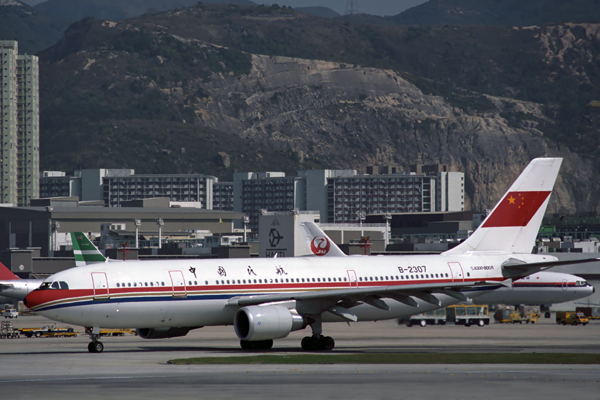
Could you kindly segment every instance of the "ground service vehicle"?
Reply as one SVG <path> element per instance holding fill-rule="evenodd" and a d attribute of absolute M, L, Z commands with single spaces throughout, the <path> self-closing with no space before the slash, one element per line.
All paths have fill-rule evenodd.
<path fill-rule="evenodd" d="M 19 329 L 20 333 L 24 335 L 29 338 L 32 337 L 48 337 L 71 336 L 77 336 L 77 334 L 72 327 L 68 327 L 42 326 L 44 327 L 28 328 L 23 328 Z"/>
<path fill-rule="evenodd" d="M 587 325 L 589 321 L 582 312 L 570 311 L 560 311 L 556 313 L 556 320 L 557 324 L 568 325 L 566 324 L 573 325 Z"/>
<path fill-rule="evenodd" d="M 468 327 L 472 325 L 477 325 L 481 327 L 489 325 L 490 319 L 488 305 L 454 305 L 446 308 L 446 322 L 453 322 L 458 325 L 464 325 Z"/>
<path fill-rule="evenodd" d="M 410 317 L 406 323 L 407 326 L 419 325 L 423 327 L 427 325 L 446 325 L 446 310 L 442 308 L 414 315 Z M 398 323 L 406 321 L 401 319 L 400 319 Z"/>
<path fill-rule="evenodd" d="M 600 320 L 600 307 L 596 306 L 597 307 L 576 307 L 576 312 L 580 312 L 584 314 L 584 316 L 590 320 Z"/>

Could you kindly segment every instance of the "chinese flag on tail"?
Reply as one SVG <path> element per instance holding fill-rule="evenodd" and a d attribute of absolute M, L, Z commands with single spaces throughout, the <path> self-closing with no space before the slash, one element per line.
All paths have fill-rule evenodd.
<path fill-rule="evenodd" d="M 538 191 L 534 192 L 509 192 L 498 206 L 484 223 L 483 227 L 487 228 L 494 227 L 513 227 L 526 226 L 541 206 L 551 193 L 551 191 Z"/>

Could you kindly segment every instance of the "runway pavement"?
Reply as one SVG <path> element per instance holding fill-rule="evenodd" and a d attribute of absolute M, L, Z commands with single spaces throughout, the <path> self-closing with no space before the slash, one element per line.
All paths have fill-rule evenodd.
<path fill-rule="evenodd" d="M 153 399 L 220 398 L 267 399 L 275 398 L 302 399 L 309 397 L 340 399 L 396 399 L 435 398 L 454 399 L 475 398 L 504 399 L 508 397 L 535 399 L 575 397 L 579 399 L 600 399 L 600 366 L 564 365 L 302 365 L 177 366 L 165 364 L 169 359 L 205 356 L 223 357 L 247 354 L 241 350 L 232 327 L 211 327 L 193 331 L 186 337 L 161 340 L 146 340 L 133 336 L 102 338 L 106 350 L 100 354 L 87 353 L 88 338 L 84 335 L 73 338 L 28 338 L 0 340 L 0 391 L 2 399 L 31 399 L 104 398 Z M 506 325 L 494 324 L 484 327 L 441 326 L 415 327 L 398 326 L 394 321 L 352 324 L 325 324 L 325 333 L 335 338 L 336 346 L 331 355 L 361 352 L 483 352 L 551 352 L 600 353 L 600 321 L 584 326 L 559 326 L 550 320 L 543 319 L 534 325 Z M 299 352 L 299 340 L 310 331 L 293 332 L 288 338 L 276 341 L 271 354 Z M 43 317 L 21 317 L 13 322 L 16 327 L 39 326 L 52 323 Z"/>

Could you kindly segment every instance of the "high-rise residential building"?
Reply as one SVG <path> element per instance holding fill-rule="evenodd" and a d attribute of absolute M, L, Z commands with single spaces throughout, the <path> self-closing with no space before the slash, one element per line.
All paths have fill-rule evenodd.
<path fill-rule="evenodd" d="M 12 40 L 0 40 L 0 132 L 1 136 L 0 147 L 0 202 L 25 206 L 29 205 L 30 199 L 39 197 L 39 81 L 38 58 L 32 55 L 18 55 L 18 42 Z"/>

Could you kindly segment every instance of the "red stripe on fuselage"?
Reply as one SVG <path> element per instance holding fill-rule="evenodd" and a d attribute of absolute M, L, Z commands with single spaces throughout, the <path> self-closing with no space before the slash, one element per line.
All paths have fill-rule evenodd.
<path fill-rule="evenodd" d="M 217 292 L 228 292 L 234 294 L 238 292 L 253 292 L 249 295 L 270 294 L 277 291 L 299 291 L 349 289 L 357 286 L 349 286 L 349 282 L 332 283 L 320 283 L 248 284 L 196 285 L 185 287 L 186 292 L 192 292 L 196 295 L 202 292 L 209 294 Z M 35 290 L 26 297 L 26 307 L 31 308 L 38 307 L 48 303 L 94 297 L 94 289 L 89 289 L 55 289 Z M 110 296 L 143 295 L 160 295 L 167 296 L 173 294 L 173 286 L 164 286 L 160 287 L 144 287 L 110 288 L 108 292 Z M 452 283 L 451 279 L 435 279 L 422 281 L 417 280 L 358 282 L 358 288 L 410 285 L 430 283 Z M 479 279 L 466 279 L 465 283 L 482 281 Z M 488 281 L 502 281 L 502 278 L 489 278 Z M 176 291 L 180 291 L 183 287 L 176 287 Z"/>

